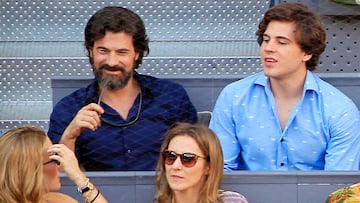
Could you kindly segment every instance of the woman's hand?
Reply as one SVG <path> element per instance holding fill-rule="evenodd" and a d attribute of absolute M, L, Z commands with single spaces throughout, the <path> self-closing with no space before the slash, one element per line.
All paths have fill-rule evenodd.
<path fill-rule="evenodd" d="M 81 170 L 77 159 L 74 153 L 67 147 L 63 144 L 54 144 L 48 148 L 47 153 L 49 154 L 49 158 L 52 159 L 59 161 L 61 166 L 60 170 L 65 172 L 69 179 L 75 183 L 76 185 L 81 186 L 87 181 L 87 179 L 85 175 Z"/>

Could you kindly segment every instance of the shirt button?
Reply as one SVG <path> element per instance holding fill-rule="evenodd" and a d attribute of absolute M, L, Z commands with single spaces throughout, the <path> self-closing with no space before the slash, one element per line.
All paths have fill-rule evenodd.
<path fill-rule="evenodd" d="M 284 163 L 280 163 L 280 166 L 284 166 L 285 164 Z"/>
<path fill-rule="evenodd" d="M 281 138 L 280 142 L 283 142 L 284 140 L 285 139 Z"/>
<path fill-rule="evenodd" d="M 131 153 L 131 150 L 129 149 L 128 148 L 127 153 Z"/>

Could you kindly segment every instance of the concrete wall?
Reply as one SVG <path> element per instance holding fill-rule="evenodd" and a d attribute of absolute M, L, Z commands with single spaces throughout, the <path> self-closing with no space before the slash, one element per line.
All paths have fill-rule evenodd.
<path fill-rule="evenodd" d="M 337 189 L 360 181 L 360 172 L 356 171 L 345 172 L 339 171 L 333 171 L 329 172 L 323 171 L 312 171 L 264 172 L 236 171 L 225 173 L 223 181 L 222 188 L 236 191 L 244 195 L 248 199 L 249 203 L 324 203 L 328 194 Z M 151 203 L 155 193 L 155 181 L 154 172 L 88 172 L 87 175 L 92 181 L 108 199 L 112 203 Z M 66 177 L 62 177 L 62 191 L 76 198 L 81 202 L 83 201 L 81 196 L 77 193 L 76 188 Z"/>

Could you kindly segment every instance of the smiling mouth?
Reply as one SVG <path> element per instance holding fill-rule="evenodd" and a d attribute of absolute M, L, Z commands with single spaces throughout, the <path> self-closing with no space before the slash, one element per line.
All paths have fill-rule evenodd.
<path fill-rule="evenodd" d="M 267 62 L 276 62 L 278 61 L 272 58 L 265 58 L 264 61 Z"/>
<path fill-rule="evenodd" d="M 101 70 L 105 70 L 110 72 L 121 71 L 121 72 L 125 71 L 125 68 L 121 66 L 109 66 L 108 64 L 104 64 L 100 66 L 99 69 Z"/>
<path fill-rule="evenodd" d="M 122 71 L 122 69 L 118 68 L 104 68 L 104 70 L 109 71 Z"/>

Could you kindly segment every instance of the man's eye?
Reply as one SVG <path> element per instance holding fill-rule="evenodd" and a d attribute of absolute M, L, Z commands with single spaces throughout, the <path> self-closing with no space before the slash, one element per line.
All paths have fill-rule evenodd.
<path fill-rule="evenodd" d="M 106 53 L 107 51 L 104 49 L 99 49 L 98 52 L 102 54 Z"/>
<path fill-rule="evenodd" d="M 118 54 L 124 55 L 128 53 L 128 51 L 118 51 Z"/>
<path fill-rule="evenodd" d="M 268 37 L 263 37 L 262 41 L 263 40 L 265 42 L 266 42 L 270 41 L 270 38 Z"/>

